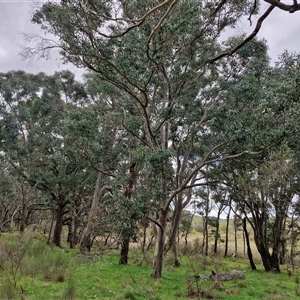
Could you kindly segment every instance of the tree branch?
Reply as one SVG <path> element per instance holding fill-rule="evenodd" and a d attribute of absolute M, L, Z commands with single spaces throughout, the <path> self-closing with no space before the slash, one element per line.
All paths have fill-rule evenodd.
<path fill-rule="evenodd" d="M 290 13 L 293 13 L 299 10 L 300 10 L 300 4 L 298 4 L 296 0 L 293 0 L 293 5 L 288 5 L 281 2 L 277 0 L 263 0 L 271 5 L 277 7 L 282 10 L 287 11 Z"/>
<path fill-rule="evenodd" d="M 255 28 L 253 32 L 245 39 L 233 49 L 227 51 L 223 53 L 208 61 L 206 62 L 209 63 L 213 63 L 218 60 L 224 57 L 225 56 L 229 56 L 233 54 L 248 42 L 254 38 L 256 36 L 260 29 L 263 22 L 269 15 L 276 6 L 275 5 L 271 5 L 266 11 L 258 20 Z"/>

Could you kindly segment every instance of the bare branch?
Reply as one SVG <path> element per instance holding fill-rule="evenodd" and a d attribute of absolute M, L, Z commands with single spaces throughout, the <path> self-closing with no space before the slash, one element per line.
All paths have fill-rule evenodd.
<path fill-rule="evenodd" d="M 107 38 L 117 38 L 125 35 L 131 30 L 143 24 L 144 21 L 152 14 L 156 11 L 171 3 L 171 8 L 176 2 L 177 4 L 178 0 L 166 0 L 166 1 L 156 6 L 150 10 L 143 16 L 139 19 L 131 20 L 133 19 L 119 18 L 111 18 L 107 16 L 103 15 L 100 15 L 96 12 L 89 10 L 89 11 L 97 16 L 109 21 L 113 21 L 117 22 L 120 21 L 124 21 L 129 23 L 133 23 L 133 25 L 132 25 L 127 28 L 122 32 L 120 34 L 112 35 L 107 35 L 103 33 L 101 33 L 101 35 Z M 164 20 L 165 18 L 165 14 L 159 22 L 154 31 L 158 29 L 161 24 Z M 170 9 L 169 7 L 168 12 Z"/>
<path fill-rule="evenodd" d="M 254 12 L 257 7 L 257 0 L 254 0 L 253 8 L 252 9 L 248 18 L 249 22 L 250 22 L 250 26 L 252 26 L 252 22 L 251 18 Z"/>
<path fill-rule="evenodd" d="M 164 229 L 161 225 L 161 223 L 160 225 L 158 221 L 157 223 L 157 221 L 153 219 L 148 216 L 146 218 L 150 221 L 156 225 L 160 228 L 163 233 L 164 231 Z"/>
<path fill-rule="evenodd" d="M 293 0 L 293 5 L 288 5 L 281 2 L 277 0 L 263 0 L 271 5 L 277 7 L 282 10 L 287 11 L 290 13 L 293 13 L 299 10 L 300 10 L 300 4 L 298 4 L 296 0 Z"/>
<path fill-rule="evenodd" d="M 258 20 L 255 28 L 253 32 L 245 39 L 233 49 L 227 51 L 223 53 L 208 61 L 206 62 L 209 63 L 213 63 L 218 60 L 226 56 L 229 56 L 233 54 L 256 36 L 260 29 L 263 22 L 269 15 L 275 7 L 274 5 L 271 5 L 266 11 Z"/>

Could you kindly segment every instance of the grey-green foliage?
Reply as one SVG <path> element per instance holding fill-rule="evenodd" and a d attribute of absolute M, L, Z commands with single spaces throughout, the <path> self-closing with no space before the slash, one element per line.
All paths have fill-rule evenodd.
<path fill-rule="evenodd" d="M 286 138 L 291 142 L 293 136 L 298 132 L 299 116 L 299 105 L 298 101 L 299 95 L 297 84 L 299 73 L 298 69 L 299 57 L 285 53 L 275 67 L 271 67 L 263 54 L 264 50 L 260 58 L 250 60 L 247 64 L 247 69 L 242 74 L 236 74 L 236 79 L 232 81 L 223 94 L 224 99 L 226 99 L 216 112 L 216 116 L 213 129 L 217 132 L 221 131 L 225 135 L 234 142 L 232 151 L 238 152 L 242 149 L 251 149 L 256 150 L 261 149 L 267 144 L 276 144 L 278 141 Z M 261 51 L 258 47 L 256 51 Z"/>
<path fill-rule="evenodd" d="M 80 86 L 74 82 L 74 75 L 69 72 L 63 72 L 57 73 L 53 76 L 47 76 L 43 74 L 34 75 L 19 71 L 20 72 L 10 72 L 6 74 L 1 73 L 1 80 L 0 91 L 2 99 L 1 116 L 1 140 L 4 157 L 15 166 L 21 176 L 34 183 L 39 183 L 35 186 L 43 189 L 43 180 L 34 178 L 39 175 L 39 169 L 43 167 L 44 178 L 47 182 L 47 176 L 51 173 L 59 172 L 58 167 L 66 168 L 66 154 L 63 160 L 61 151 L 67 142 L 66 136 L 62 130 L 61 123 L 67 114 L 68 106 L 75 104 L 78 98 L 76 87 L 80 91 Z M 70 92 L 70 86 L 74 89 Z"/>
<path fill-rule="evenodd" d="M 113 93 L 118 96 L 113 98 L 113 110 L 119 110 L 124 118 L 122 125 L 128 134 L 123 137 L 124 146 L 134 147 L 133 158 L 139 160 L 144 159 L 143 163 L 156 168 L 156 175 L 168 180 L 168 184 L 158 187 L 165 196 L 174 186 L 171 157 L 179 157 L 189 150 L 191 163 L 187 169 L 187 173 L 193 169 L 194 156 L 201 157 L 215 144 L 214 137 L 206 139 L 205 135 L 211 135 L 206 124 L 210 120 L 205 117 L 217 104 L 215 100 L 220 90 L 215 81 L 230 74 L 221 74 L 216 65 L 205 65 L 205 62 L 221 48 L 217 38 L 226 27 L 231 26 L 247 11 L 247 1 L 230 1 L 225 3 L 221 11 L 212 16 L 214 9 L 211 4 L 186 1 L 179 1 L 173 6 L 167 3 L 158 9 L 151 11 L 158 3 L 154 1 L 136 1 L 129 3 L 118 1 L 111 3 L 104 1 L 91 1 L 82 5 L 78 2 L 64 1 L 60 4 L 48 3 L 35 13 L 32 20 L 46 30 L 60 36 L 60 45 L 65 58 L 75 64 L 86 67 L 97 74 L 100 83 L 106 90 L 102 91 L 109 99 Z M 150 12 L 140 26 L 134 26 L 130 19 L 137 19 Z M 113 17 L 117 6 L 124 19 L 114 21 L 108 20 Z M 163 183 L 160 179 L 155 184 Z M 180 159 L 175 160 L 180 164 Z"/>
<path fill-rule="evenodd" d="M 250 222 L 254 231 L 256 244 L 264 263 L 265 270 L 269 271 L 273 269 L 280 270 L 279 263 L 284 260 L 286 243 L 284 236 L 288 234 L 288 230 L 286 226 L 287 216 L 295 213 L 297 199 L 299 194 L 299 173 L 297 167 L 299 161 L 297 141 L 299 137 L 299 91 L 297 83 L 299 79 L 299 55 L 284 53 L 276 64 L 272 66 L 260 59 L 250 62 L 245 72 L 237 76 L 237 81 L 230 85 L 224 95 L 226 99 L 226 106 L 221 107 L 214 127 L 217 133 L 219 129 L 225 135 L 232 137 L 232 143 L 228 145 L 228 153 L 237 153 L 243 149 L 262 150 L 255 156 L 247 156 L 242 159 L 227 162 L 219 166 L 219 170 L 230 184 L 230 193 L 245 215 L 251 215 Z M 271 246 L 273 253 L 268 253 Z M 231 124 L 228 120 L 234 120 Z M 268 145 L 268 149 L 263 149 Z"/>
<path fill-rule="evenodd" d="M 90 190 L 87 180 L 94 180 L 88 171 L 85 160 L 81 159 L 82 150 L 77 142 L 78 137 L 67 129 L 65 125 L 69 112 L 77 111 L 87 98 L 83 85 L 75 81 L 74 74 L 68 71 L 58 72 L 51 76 L 42 73 L 35 75 L 19 71 L 12 71 L 7 73 L 1 73 L 0 91 L 1 103 L 0 113 L 1 117 L 0 123 L 1 127 L 1 154 L 3 162 L 7 167 L 5 172 L 10 172 L 20 186 L 25 185 L 41 191 L 48 201 L 43 203 L 44 199 L 33 209 L 49 206 L 53 208 L 60 206 L 61 218 L 68 212 L 70 196 L 79 208 L 85 196 Z M 23 204 L 30 211 L 31 204 L 35 195 L 30 191 L 28 198 Z"/>

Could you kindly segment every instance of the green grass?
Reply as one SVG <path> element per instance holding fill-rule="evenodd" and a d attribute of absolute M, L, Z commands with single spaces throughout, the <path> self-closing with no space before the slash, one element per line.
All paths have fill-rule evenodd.
<path fill-rule="evenodd" d="M 119 265 L 119 252 L 114 250 L 102 255 L 95 252 L 88 259 L 78 255 L 78 250 L 72 250 L 65 252 L 61 249 L 48 247 L 44 241 L 34 239 L 26 242 L 20 242 L 15 236 L 5 237 L 3 234 L 0 238 L 0 299 L 25 299 L 29 300 L 52 299 L 62 300 L 73 299 L 87 300 L 94 299 L 113 300 L 124 299 L 138 300 L 145 299 L 154 300 L 189 299 L 188 294 L 195 297 L 196 294 L 213 299 L 234 299 L 253 300 L 299 299 L 299 279 L 300 273 L 298 269 L 293 276 L 289 277 L 284 267 L 281 274 L 265 273 L 259 263 L 256 271 L 250 270 L 248 261 L 244 259 L 223 258 L 211 256 L 205 258 L 199 255 L 181 256 L 181 267 L 173 267 L 171 252 L 166 256 L 163 279 L 154 279 L 150 277 L 151 265 L 137 266 L 141 253 L 140 249 L 135 248 L 130 251 L 130 263 L 126 266 Z M 210 274 L 212 269 L 218 272 L 226 272 L 232 270 L 246 270 L 246 279 L 223 282 L 206 281 L 202 282 L 196 281 L 192 276 L 196 274 Z M 26 254 L 21 258 L 17 253 L 25 248 Z M 10 253 L 7 248 L 13 249 Z"/>

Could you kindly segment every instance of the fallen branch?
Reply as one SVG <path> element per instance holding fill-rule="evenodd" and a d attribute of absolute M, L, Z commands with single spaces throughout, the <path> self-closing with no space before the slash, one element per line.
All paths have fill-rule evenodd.
<path fill-rule="evenodd" d="M 246 271 L 231 270 L 231 271 L 227 273 L 223 273 L 217 274 L 213 271 L 212 272 L 210 275 L 198 274 L 200 275 L 194 275 L 195 278 L 202 281 L 209 280 L 218 281 L 216 280 L 223 281 L 227 281 L 235 279 L 245 279 L 245 275 Z"/>

